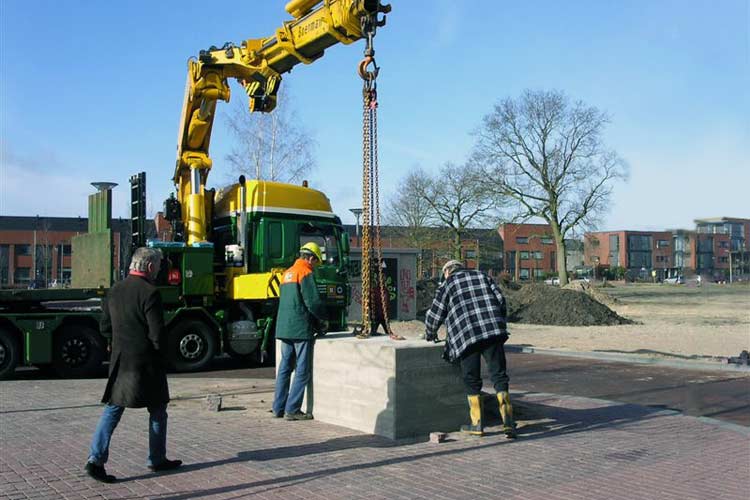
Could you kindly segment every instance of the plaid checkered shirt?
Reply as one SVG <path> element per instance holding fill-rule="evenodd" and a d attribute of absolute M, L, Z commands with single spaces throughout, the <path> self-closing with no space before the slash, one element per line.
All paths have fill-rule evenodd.
<path fill-rule="evenodd" d="M 478 341 L 497 336 L 507 335 L 506 322 L 506 302 L 500 290 L 491 277 L 480 271 L 460 269 L 451 274 L 438 288 L 432 304 L 425 317 L 426 334 L 436 334 L 439 327 L 445 322 L 447 329 L 447 335 L 445 353 L 448 361 L 455 362 L 467 348 Z"/>

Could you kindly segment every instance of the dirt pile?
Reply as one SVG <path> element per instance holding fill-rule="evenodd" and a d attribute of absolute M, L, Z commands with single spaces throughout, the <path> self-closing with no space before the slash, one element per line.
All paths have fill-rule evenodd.
<path fill-rule="evenodd" d="M 592 286 L 589 282 L 582 280 L 575 280 L 562 287 L 564 289 L 577 291 L 585 293 L 592 297 L 595 300 L 606 305 L 616 305 L 619 301 L 614 297 L 601 290 L 599 286 Z"/>
<path fill-rule="evenodd" d="M 509 322 L 566 326 L 585 326 L 630 324 L 634 322 L 620 316 L 602 303 L 596 300 L 587 292 L 556 287 L 540 284 L 527 284 L 517 291 L 505 289 L 508 306 Z"/>
<path fill-rule="evenodd" d="M 532 284 L 520 285 L 515 282 L 507 282 L 500 280 L 498 284 L 506 298 L 509 322 L 565 326 L 585 326 L 631 324 L 632 321 L 620 316 L 609 308 L 606 304 L 615 304 L 617 299 L 583 281 L 573 282 L 562 288 L 541 284 Z M 438 279 L 421 280 L 417 284 L 417 319 L 422 321 L 431 304 L 439 283 Z"/>

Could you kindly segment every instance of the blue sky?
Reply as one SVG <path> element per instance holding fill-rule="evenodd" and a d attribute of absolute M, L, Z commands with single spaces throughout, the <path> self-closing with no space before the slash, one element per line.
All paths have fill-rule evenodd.
<path fill-rule="evenodd" d="M 748 0 L 686 1 L 546 1 L 534 2 L 394 0 L 387 26 L 378 32 L 376 47 L 379 66 L 381 204 L 413 165 L 436 171 L 445 161 L 463 162 L 473 143 L 471 133 L 499 99 L 518 96 L 523 89 L 557 89 L 608 112 L 613 119 L 606 132 L 607 143 L 630 164 L 630 181 L 616 186 L 612 207 L 599 229 L 649 229 L 691 227 L 695 218 L 717 216 L 750 217 L 750 77 Z M 85 215 L 90 180 L 116 181 L 114 215 L 128 216 L 128 176 L 142 170 L 147 171 L 149 214 L 157 210 L 170 191 L 187 58 L 212 45 L 270 36 L 287 17 L 283 1 L 249 1 L 212 6 L 192 1 L 126 2 L 0 0 L 0 215 Z M 361 160 L 361 83 L 354 71 L 364 45 L 334 46 L 312 66 L 299 66 L 285 76 L 299 120 L 316 138 L 318 168 L 310 176 L 311 185 L 326 192 L 343 221 L 353 223 L 349 208 L 360 206 Z M 244 96 L 235 85 L 232 103 L 221 108 L 211 141 L 214 165 L 208 185 L 225 185 L 229 174 L 224 157 L 232 146 L 223 115 Z"/>

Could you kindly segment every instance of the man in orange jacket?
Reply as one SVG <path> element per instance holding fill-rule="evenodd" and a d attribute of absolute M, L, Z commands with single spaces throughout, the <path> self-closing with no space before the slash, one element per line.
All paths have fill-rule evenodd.
<path fill-rule="evenodd" d="M 278 367 L 274 400 L 272 410 L 275 417 L 284 417 L 288 420 L 312 420 L 312 415 L 302 412 L 301 407 L 305 389 L 312 375 L 312 347 L 316 330 L 320 324 L 325 325 L 325 308 L 312 272 L 322 261 L 322 254 L 318 244 L 309 241 L 300 248 L 300 256 L 291 267 L 284 272 L 280 290 L 279 307 L 276 324 L 276 339 L 281 342 L 281 357 Z M 295 372 L 294 380 L 290 388 L 291 371 Z"/>

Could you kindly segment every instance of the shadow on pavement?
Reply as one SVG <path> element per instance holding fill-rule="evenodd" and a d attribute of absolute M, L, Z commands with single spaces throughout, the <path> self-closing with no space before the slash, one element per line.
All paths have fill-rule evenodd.
<path fill-rule="evenodd" d="M 268 487 L 263 490 L 252 492 L 256 494 L 354 470 L 371 469 L 390 465 L 406 463 L 428 458 L 449 456 L 499 446 L 511 446 L 515 443 L 583 432 L 614 428 L 666 415 L 662 410 L 628 404 L 616 404 L 584 409 L 570 409 L 532 401 L 533 394 L 519 394 L 515 399 L 516 418 L 528 424 L 519 427 L 519 440 L 495 440 L 491 442 L 458 449 L 446 449 L 421 453 L 413 453 L 408 456 L 398 457 L 319 470 L 208 489 L 179 492 L 159 497 L 166 500 L 178 500 L 223 494 L 253 488 Z M 288 446 L 241 452 L 234 458 L 187 465 L 173 473 L 179 474 L 231 464 L 258 461 L 280 460 L 361 448 L 391 448 L 405 446 L 405 441 L 394 441 L 375 435 L 359 435 L 332 439 L 323 442 L 297 446 Z M 486 417 L 490 426 L 498 424 L 497 409 L 493 412 L 487 407 Z M 144 480 L 154 476 L 149 474 L 120 479 L 120 482 Z M 473 443 L 481 443 L 482 438 L 468 438 Z M 488 437 L 501 433 L 489 432 Z M 413 444 L 416 440 L 409 440 L 407 444 Z"/>

